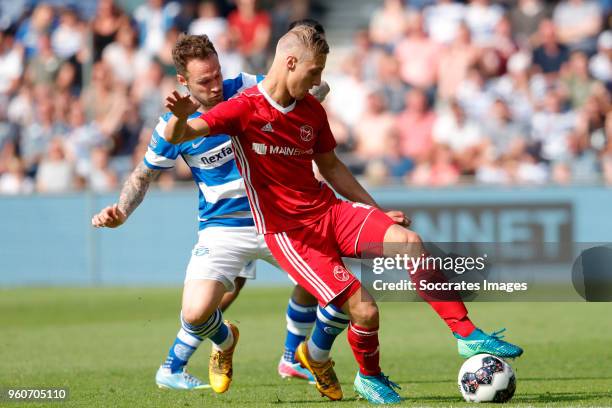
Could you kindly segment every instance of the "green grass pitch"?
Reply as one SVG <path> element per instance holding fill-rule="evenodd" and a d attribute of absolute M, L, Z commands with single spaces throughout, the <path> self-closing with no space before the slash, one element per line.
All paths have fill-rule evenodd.
<path fill-rule="evenodd" d="M 247 286 L 241 296 L 225 316 L 238 323 L 242 335 L 235 355 L 234 382 L 227 394 L 215 395 L 212 391 L 182 392 L 156 389 L 154 376 L 178 329 L 180 288 L 149 289 L 127 288 L 79 289 L 26 289 L 0 290 L 0 387 L 68 386 L 70 390 L 70 400 L 53 406 L 193 407 L 228 406 L 305 406 L 320 407 L 331 404 L 335 407 L 368 406 L 365 402 L 356 400 L 351 385 L 357 369 L 343 334 L 338 340 L 334 352 L 337 372 L 343 384 L 345 399 L 337 403 L 328 402 L 320 397 L 314 387 L 299 381 L 283 381 L 276 375 L 276 367 L 284 341 L 284 314 L 289 288 L 267 289 Z M 517 374 L 517 391 L 511 404 L 523 406 L 612 406 L 612 303 L 471 303 L 469 307 L 474 321 L 486 331 L 508 327 L 508 338 L 526 348 L 524 356 L 511 363 Z M 457 390 L 456 376 L 462 361 L 456 352 L 456 345 L 445 326 L 425 304 L 407 303 L 381 303 L 381 364 L 386 374 L 403 387 L 404 406 L 466 406 Z M 206 380 L 209 346 L 205 343 L 191 360 L 190 372 Z M 48 403 L 28 403 L 26 407 L 49 406 Z"/>

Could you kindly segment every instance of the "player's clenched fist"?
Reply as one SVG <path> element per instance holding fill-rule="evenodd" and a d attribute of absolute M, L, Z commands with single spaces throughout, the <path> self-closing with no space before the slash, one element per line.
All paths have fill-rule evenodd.
<path fill-rule="evenodd" d="M 91 222 L 93 226 L 97 228 L 106 227 L 111 228 L 115 228 L 123 224 L 127 218 L 127 215 L 119 209 L 117 204 L 112 205 L 114 206 L 109 206 L 100 211 L 99 213 L 93 216 Z"/>
<path fill-rule="evenodd" d="M 169 109 L 176 117 L 181 118 L 186 118 L 195 112 L 196 112 L 200 105 L 199 103 L 194 101 L 189 94 L 182 96 L 177 91 L 173 91 L 166 99 L 165 107 Z"/>

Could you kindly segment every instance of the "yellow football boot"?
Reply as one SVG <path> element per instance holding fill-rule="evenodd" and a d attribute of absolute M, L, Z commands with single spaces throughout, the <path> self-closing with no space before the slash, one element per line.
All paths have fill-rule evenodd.
<path fill-rule="evenodd" d="M 223 393 L 228 390 L 232 380 L 233 370 L 232 360 L 234 351 L 239 338 L 239 331 L 236 326 L 229 322 L 225 321 L 225 323 L 231 331 L 234 341 L 230 349 L 223 351 L 215 350 L 214 346 L 209 361 L 209 380 L 211 388 L 217 393 Z"/>
<path fill-rule="evenodd" d="M 312 373 L 315 379 L 317 390 L 324 396 L 334 401 L 342 399 L 343 395 L 340 382 L 339 382 L 333 367 L 334 367 L 334 362 L 330 359 L 325 362 L 317 362 L 311 359 L 308 350 L 306 342 L 302 342 L 298 347 L 295 354 L 296 359 L 301 365 Z"/>

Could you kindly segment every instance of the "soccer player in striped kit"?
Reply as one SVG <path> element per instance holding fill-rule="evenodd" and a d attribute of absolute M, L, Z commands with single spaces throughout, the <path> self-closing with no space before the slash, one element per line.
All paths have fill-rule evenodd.
<path fill-rule="evenodd" d="M 199 192 L 199 240 L 193 250 L 186 277 L 181 318 L 181 328 L 162 367 L 157 371 L 156 382 L 160 387 L 178 389 L 196 389 L 208 386 L 184 370 L 188 360 L 205 338 L 210 338 L 217 349 L 211 357 L 210 377 L 213 388 L 218 392 L 226 391 L 231 380 L 231 356 L 237 335 L 237 328 L 222 323 L 222 313 L 236 297 L 245 280 L 255 278 L 254 259 L 269 259 L 276 265 L 263 239 L 256 234 L 242 179 L 237 170 L 228 135 L 221 135 L 177 146 L 167 143 L 162 137 L 169 113 L 160 118 L 143 161 L 132 173 L 122 189 L 119 203 L 105 208 L 92 218 L 92 224 L 97 227 L 117 227 L 123 224 L 144 198 L 150 184 L 162 171 L 173 168 L 179 154 L 190 167 Z M 332 306 L 318 308 L 316 299 L 297 285 L 289 301 L 286 315 L 287 329 L 284 351 L 277 368 L 281 377 L 295 377 L 314 381 L 312 375 L 295 361 L 295 349 L 315 327 L 310 342 L 324 358 L 328 354 L 334 337 L 348 325 L 348 317 Z M 237 78 L 221 81 L 216 53 L 206 36 L 185 36 L 175 45 L 175 60 L 179 73 L 178 80 L 188 87 L 203 112 L 221 101 L 229 98 L 260 81 L 262 77 L 242 73 Z M 324 87 L 313 88 L 313 93 L 322 99 L 329 89 Z M 296 24 L 318 25 L 312 21 L 301 21 Z M 196 112 L 191 119 L 200 115 Z"/>

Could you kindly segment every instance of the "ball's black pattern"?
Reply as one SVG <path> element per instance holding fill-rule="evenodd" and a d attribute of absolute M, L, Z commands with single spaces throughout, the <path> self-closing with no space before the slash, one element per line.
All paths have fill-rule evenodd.
<path fill-rule="evenodd" d="M 493 402 L 499 403 L 503 403 L 509 401 L 513 396 L 515 392 L 516 388 L 516 382 L 515 377 L 513 374 L 512 376 L 509 380 L 508 386 L 505 390 L 501 390 L 497 392 L 493 400 Z"/>
<path fill-rule="evenodd" d="M 490 356 L 483 358 L 483 367 L 487 367 L 491 369 L 493 373 L 499 372 L 503 372 L 504 367 L 502 362 L 498 359 L 494 357 Z"/>
<path fill-rule="evenodd" d="M 488 385 L 492 384 L 495 373 L 504 372 L 504 363 L 499 359 L 492 356 L 487 356 L 482 359 L 482 367 L 475 372 L 465 372 L 461 380 L 461 386 L 466 394 L 475 394 L 477 391 L 480 385 Z M 509 380 L 508 387 L 504 390 L 498 391 L 495 396 L 494 402 L 505 402 L 511 399 L 514 394 L 516 387 L 516 383 L 514 375 Z"/>
<path fill-rule="evenodd" d="M 477 391 L 479 384 L 475 374 L 473 373 L 466 372 L 462 378 L 461 383 L 462 386 L 465 392 L 473 394 Z"/>

